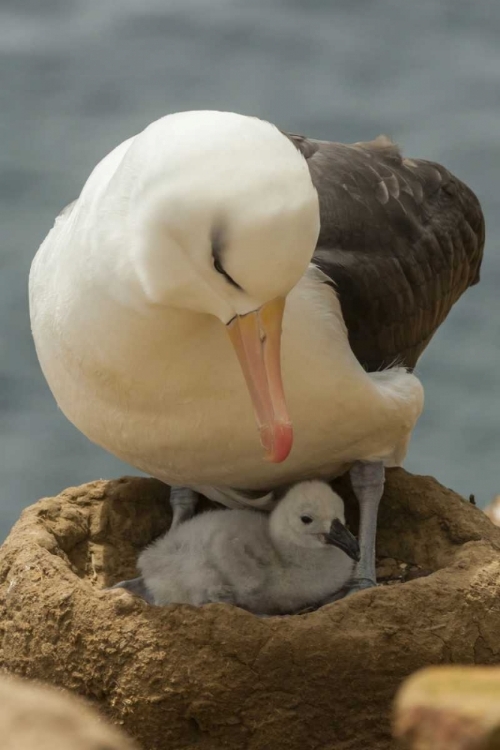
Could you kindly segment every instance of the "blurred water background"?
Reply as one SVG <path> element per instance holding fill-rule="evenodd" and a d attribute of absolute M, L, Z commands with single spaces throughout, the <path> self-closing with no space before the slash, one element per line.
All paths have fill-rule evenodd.
<path fill-rule="evenodd" d="M 405 3 L 391 0 L 0 0 L 0 382 L 0 538 L 4 537 L 23 507 L 44 496 L 95 478 L 117 476 L 132 470 L 90 443 L 59 413 L 38 367 L 28 325 L 27 280 L 31 259 L 60 209 L 77 196 L 91 169 L 111 148 L 165 113 L 187 109 L 228 109 L 269 119 L 282 128 L 316 137 L 350 142 L 386 133 L 402 145 L 407 155 L 441 161 L 477 191 L 486 215 L 488 242 L 481 283 L 462 298 L 431 344 L 418 369 L 426 390 L 426 409 L 414 437 L 406 468 L 433 476 L 484 506 L 500 491 L 499 460 L 500 378 L 500 250 L 500 2 L 496 0 L 421 0 Z"/>

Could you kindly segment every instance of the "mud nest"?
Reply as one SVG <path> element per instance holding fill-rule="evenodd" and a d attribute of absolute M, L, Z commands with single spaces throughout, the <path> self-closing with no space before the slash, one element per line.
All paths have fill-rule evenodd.
<path fill-rule="evenodd" d="M 500 650 L 500 532 L 480 510 L 429 478 L 412 476 L 399 469 L 389 470 L 379 518 L 378 549 L 379 577 L 386 584 L 303 615 L 262 619 L 229 605 L 152 607 L 125 592 L 106 592 L 103 588 L 135 574 L 135 562 L 141 549 L 170 526 L 168 487 L 154 480 L 135 478 L 96 482 L 64 491 L 59 497 L 41 500 L 24 512 L 0 551 L 1 665 L 9 671 L 65 687 L 88 698 L 149 750 L 221 750 L 225 748 L 256 750 L 341 750 L 390 748 L 390 705 L 401 679 L 423 665 L 445 663 L 498 663 Z M 356 528 L 356 506 L 346 479 L 335 487 L 347 501 L 350 526 Z"/>

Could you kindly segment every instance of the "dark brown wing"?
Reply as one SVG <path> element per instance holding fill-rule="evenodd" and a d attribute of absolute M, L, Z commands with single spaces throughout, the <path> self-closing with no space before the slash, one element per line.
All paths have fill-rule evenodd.
<path fill-rule="evenodd" d="M 397 362 L 412 368 L 455 302 L 468 287 L 478 282 L 484 242 L 484 219 L 478 199 L 470 189 L 439 164 L 403 158 L 397 147 L 383 136 L 371 142 L 349 145 L 311 140 L 300 136 L 286 134 L 306 157 L 320 201 L 321 231 L 313 261 L 332 281 L 338 292 L 353 351 L 366 370 L 373 371 Z"/>

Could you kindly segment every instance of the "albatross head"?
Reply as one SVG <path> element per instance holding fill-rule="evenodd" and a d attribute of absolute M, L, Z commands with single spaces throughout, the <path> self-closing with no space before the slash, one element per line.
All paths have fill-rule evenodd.
<path fill-rule="evenodd" d="M 270 533 L 278 544 L 292 545 L 312 549 L 326 549 L 334 547 L 340 549 L 353 560 L 359 560 L 359 546 L 357 540 L 345 526 L 344 504 L 340 496 L 335 493 L 327 483 L 315 480 L 297 483 L 286 493 L 270 515 Z"/>
<path fill-rule="evenodd" d="M 198 111 L 172 115 L 155 122 L 136 138 L 127 157 L 134 180 L 131 201 L 135 241 L 133 262 L 143 290 L 150 303 L 172 306 L 215 316 L 226 328 L 244 373 L 267 458 L 275 462 L 284 461 L 292 447 L 293 433 L 285 402 L 280 367 L 280 346 L 282 319 L 286 297 L 305 272 L 313 254 L 319 231 L 319 204 L 306 162 L 290 140 L 268 122 L 231 113 Z"/>

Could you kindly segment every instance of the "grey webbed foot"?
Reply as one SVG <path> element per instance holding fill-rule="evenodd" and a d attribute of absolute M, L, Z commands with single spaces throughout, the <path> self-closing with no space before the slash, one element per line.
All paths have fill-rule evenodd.
<path fill-rule="evenodd" d="M 141 597 L 143 599 L 148 603 L 154 605 L 155 603 L 152 595 L 147 588 L 142 577 L 142 576 L 136 578 L 122 581 L 112 586 L 109 590 L 122 588 L 137 596 Z"/>
<path fill-rule="evenodd" d="M 179 525 L 193 517 L 198 500 L 197 492 L 189 488 L 176 486 L 172 486 L 170 490 L 170 504 L 173 512 L 170 530 L 178 527 Z"/>
<path fill-rule="evenodd" d="M 378 586 L 375 580 L 367 578 L 354 578 L 350 583 L 344 590 L 344 596 L 346 597 L 351 595 L 360 591 L 366 590 Z"/>
<path fill-rule="evenodd" d="M 366 578 L 353 578 L 350 583 L 321 602 L 321 606 L 342 600 L 356 593 L 377 586 L 376 581 Z"/>
<path fill-rule="evenodd" d="M 349 590 L 361 590 L 377 586 L 377 582 L 373 579 L 369 578 L 359 578 L 355 577 L 349 585 Z"/>

